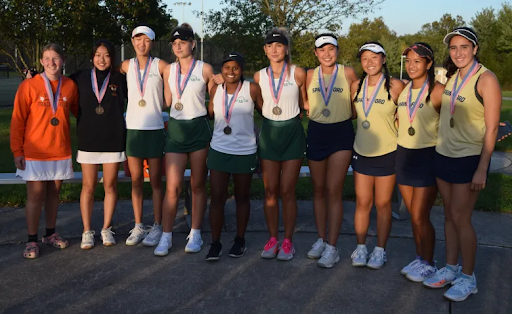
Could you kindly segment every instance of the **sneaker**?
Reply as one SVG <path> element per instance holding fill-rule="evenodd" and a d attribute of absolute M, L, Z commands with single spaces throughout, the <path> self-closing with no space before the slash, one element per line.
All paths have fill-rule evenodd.
<path fill-rule="evenodd" d="M 67 240 L 63 239 L 58 233 L 55 233 L 48 237 L 42 237 L 42 243 L 50 245 L 56 248 L 64 249 L 64 248 L 68 247 L 69 244 Z"/>
<path fill-rule="evenodd" d="M 191 234 L 189 234 L 189 236 L 187 238 L 188 242 L 185 248 L 185 252 L 192 253 L 196 253 L 200 251 L 203 244 L 203 242 L 200 234 L 195 235 Z"/>
<path fill-rule="evenodd" d="M 316 242 L 312 245 L 312 247 L 307 254 L 307 257 L 310 259 L 319 259 L 326 248 L 326 244 L 323 240 L 322 238 L 318 238 Z"/>
<path fill-rule="evenodd" d="M 115 238 L 114 238 L 113 234 L 116 234 L 111 230 L 112 228 L 113 227 L 109 227 L 109 228 L 101 230 L 101 235 L 102 241 L 104 246 L 111 246 L 116 244 Z"/>
<path fill-rule="evenodd" d="M 473 273 L 471 277 L 463 274 L 453 282 L 452 287 L 445 292 L 444 295 L 449 300 L 458 302 L 463 301 L 472 294 L 478 293 L 476 278 Z"/>
<path fill-rule="evenodd" d="M 262 252 L 261 257 L 267 259 L 272 259 L 276 257 L 277 256 L 277 252 L 279 247 L 279 243 L 275 237 L 271 237 L 264 247 L 264 251 Z"/>
<path fill-rule="evenodd" d="M 449 267 L 444 267 L 437 271 L 435 275 L 431 277 L 424 280 L 423 285 L 430 288 L 441 288 L 455 281 L 459 275 L 462 267 L 458 266 L 456 271 Z"/>
<path fill-rule="evenodd" d="M 95 231 L 93 230 L 89 230 L 91 231 L 85 231 L 82 235 L 82 240 L 80 245 L 81 249 L 86 250 L 88 250 L 94 247 L 94 239 Z"/>
<path fill-rule="evenodd" d="M 352 266 L 358 267 L 365 266 L 366 266 L 367 263 L 368 253 L 367 249 L 365 245 L 358 245 L 356 249 L 354 251 L 351 256 L 352 260 Z"/>
<path fill-rule="evenodd" d="M 295 253 L 295 251 L 292 243 L 289 239 L 285 239 L 281 245 L 281 246 L 277 255 L 277 259 L 279 260 L 286 261 L 292 260 Z"/>
<path fill-rule="evenodd" d="M 417 264 L 417 266 L 411 271 L 406 275 L 406 278 L 414 282 L 423 282 L 425 279 L 433 277 L 436 273 L 438 269 L 434 266 L 432 266 L 425 261 L 420 262 L 422 263 Z"/>
<path fill-rule="evenodd" d="M 29 259 L 34 259 L 38 257 L 39 257 L 39 247 L 36 242 L 29 242 L 27 243 L 23 253 L 23 257 Z"/>
<path fill-rule="evenodd" d="M 146 236 L 142 242 L 144 246 L 148 246 L 152 247 L 157 245 L 158 244 L 163 232 L 162 226 L 155 222 L 153 226 L 152 225 L 148 235 Z"/>
<path fill-rule="evenodd" d="M 129 231 L 130 235 L 127 239 L 126 241 L 126 245 L 128 245 L 133 246 L 138 244 L 145 238 L 147 234 L 146 229 L 145 231 L 143 227 L 137 225 L 131 230 Z"/>
<path fill-rule="evenodd" d="M 220 258 L 222 254 L 222 245 L 220 241 L 217 241 L 212 243 L 209 251 L 207 255 L 206 256 L 206 260 L 209 261 L 218 261 Z"/>
<path fill-rule="evenodd" d="M 332 268 L 340 259 L 338 251 L 335 247 L 328 244 L 326 244 L 326 248 L 325 249 L 322 253 L 321 257 L 318 262 L 318 266 L 326 268 Z"/>
<path fill-rule="evenodd" d="M 229 252 L 229 256 L 231 257 L 238 258 L 244 256 L 246 249 L 245 242 L 244 238 L 242 238 L 236 237 L 233 245 Z"/>
<path fill-rule="evenodd" d="M 416 268 L 421 261 L 419 256 L 417 256 L 416 259 L 415 259 L 403 268 L 402 267 L 401 273 L 402 275 L 406 275 L 410 272 Z"/>
<path fill-rule="evenodd" d="M 380 269 L 387 261 L 386 253 L 383 248 L 375 247 L 374 251 L 370 254 L 369 259 L 366 266 L 373 269 Z"/>
<path fill-rule="evenodd" d="M 164 256 L 168 255 L 170 248 L 171 250 L 172 244 L 172 238 L 163 236 L 162 238 L 161 236 L 159 242 L 154 251 L 154 255 L 157 256 Z"/>

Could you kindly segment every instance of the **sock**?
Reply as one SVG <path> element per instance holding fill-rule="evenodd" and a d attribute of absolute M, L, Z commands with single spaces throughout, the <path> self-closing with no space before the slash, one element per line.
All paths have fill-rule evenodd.
<path fill-rule="evenodd" d="M 191 229 L 190 234 L 188 235 L 195 236 L 201 236 L 201 229 Z"/>
<path fill-rule="evenodd" d="M 236 243 L 237 241 L 243 248 L 245 245 L 245 241 L 244 237 L 240 237 L 238 235 L 235 239 Z"/>
<path fill-rule="evenodd" d="M 381 247 L 376 246 L 374 250 L 377 251 L 385 251 L 385 249 Z"/>
<path fill-rule="evenodd" d="M 358 243 L 357 248 L 366 248 L 366 245 L 364 244 L 359 244 Z"/>
<path fill-rule="evenodd" d="M 418 255 L 417 255 L 415 259 L 418 260 L 420 260 L 421 262 L 422 258 L 422 257 Z"/>
<path fill-rule="evenodd" d="M 470 275 L 464 274 L 466 273 L 460 273 L 463 275 L 461 276 L 472 281 L 474 280 L 474 274 Z"/>
<path fill-rule="evenodd" d="M 140 227 L 140 228 L 144 229 L 144 227 L 143 223 L 136 223 L 135 225 L 136 227 Z"/>
<path fill-rule="evenodd" d="M 38 241 L 38 237 L 37 233 L 33 235 L 28 235 L 28 242 L 36 242 Z"/>
<path fill-rule="evenodd" d="M 163 232 L 162 234 L 162 238 L 167 238 L 172 240 L 172 232 Z"/>
<path fill-rule="evenodd" d="M 55 228 L 46 228 L 46 233 L 45 237 L 48 237 L 54 234 L 55 232 Z"/>
<path fill-rule="evenodd" d="M 455 272 L 457 272 L 459 266 L 458 264 L 454 265 L 451 265 L 447 263 L 446 266 L 446 268 Z"/>

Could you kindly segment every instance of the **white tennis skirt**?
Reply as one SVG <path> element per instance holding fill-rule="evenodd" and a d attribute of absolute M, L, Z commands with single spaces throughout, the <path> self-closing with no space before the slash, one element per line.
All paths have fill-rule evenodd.
<path fill-rule="evenodd" d="M 15 175 L 21 177 L 25 181 L 44 181 L 65 180 L 70 179 L 74 177 L 74 172 L 72 166 L 72 162 L 71 158 L 69 158 L 64 160 L 46 161 L 26 160 L 26 165 L 25 170 L 19 170 L 18 168 Z"/>
<path fill-rule="evenodd" d="M 77 162 L 81 164 L 95 164 L 118 163 L 126 161 L 126 156 L 125 152 L 87 152 L 78 150 L 77 155 Z"/>

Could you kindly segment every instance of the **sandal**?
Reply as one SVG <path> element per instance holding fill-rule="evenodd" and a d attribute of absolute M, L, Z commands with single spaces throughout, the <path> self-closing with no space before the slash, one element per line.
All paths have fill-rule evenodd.
<path fill-rule="evenodd" d="M 36 242 L 28 242 L 23 253 L 23 257 L 29 259 L 34 259 L 38 257 L 39 257 L 39 247 Z"/>
<path fill-rule="evenodd" d="M 52 236 L 42 238 L 42 243 L 46 244 L 51 245 L 56 248 L 64 249 L 64 248 L 68 247 L 69 244 L 67 240 L 63 239 L 58 233 L 55 233 L 51 235 Z"/>

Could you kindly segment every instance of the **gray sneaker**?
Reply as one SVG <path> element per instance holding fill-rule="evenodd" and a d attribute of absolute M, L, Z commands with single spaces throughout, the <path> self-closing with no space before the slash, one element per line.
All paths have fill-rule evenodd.
<path fill-rule="evenodd" d="M 115 238 L 114 238 L 113 234 L 115 234 L 112 230 L 111 231 L 112 227 L 109 227 L 109 228 L 101 230 L 101 237 L 104 246 L 111 246 L 116 244 Z"/>
<path fill-rule="evenodd" d="M 307 257 L 310 259 L 319 259 L 326 248 L 326 244 L 321 237 L 312 245 L 312 247 L 307 254 Z"/>
<path fill-rule="evenodd" d="M 367 264 L 368 253 L 367 249 L 365 245 L 357 245 L 356 249 L 354 251 L 351 256 L 352 260 L 352 265 L 356 267 L 366 266 Z"/>
<path fill-rule="evenodd" d="M 136 245 L 142 241 L 146 236 L 147 234 L 146 230 L 143 229 L 145 228 L 136 225 L 131 231 L 130 229 L 130 235 L 127 239 L 126 241 L 126 245 L 130 245 L 131 246 Z"/>
<path fill-rule="evenodd" d="M 295 252 L 292 242 L 288 239 L 285 239 L 281 245 L 281 246 L 277 255 L 277 259 L 279 260 L 286 261 L 293 259 Z"/>
<path fill-rule="evenodd" d="M 142 242 L 144 246 L 148 246 L 152 247 L 158 245 L 163 232 L 162 228 L 163 227 L 156 222 L 155 222 L 153 226 L 151 228 L 148 235 L 146 236 Z"/>
<path fill-rule="evenodd" d="M 326 244 L 326 247 L 322 254 L 320 259 L 317 264 L 321 267 L 328 268 L 332 268 L 335 264 L 335 263 L 339 262 L 340 258 L 337 250 L 336 247 Z"/>

